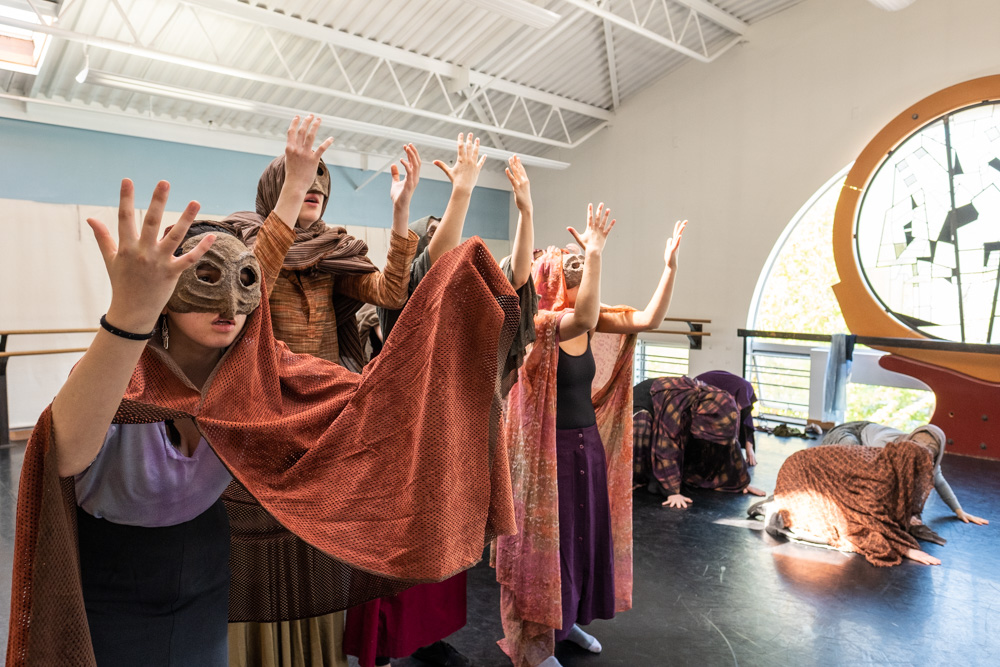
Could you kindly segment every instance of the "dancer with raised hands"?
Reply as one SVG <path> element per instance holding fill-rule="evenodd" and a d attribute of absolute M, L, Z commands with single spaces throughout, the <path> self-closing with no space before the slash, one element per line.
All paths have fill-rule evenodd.
<path fill-rule="evenodd" d="M 347 654 L 357 656 L 361 667 L 384 667 L 390 664 L 390 659 L 411 656 L 425 664 L 458 667 L 472 663 L 443 639 L 465 626 L 467 618 L 467 578 L 464 572 L 442 582 L 416 586 L 397 595 L 376 600 L 348 611 L 344 645 Z M 419 235 L 418 253 L 411 266 L 409 288 L 411 294 L 439 258 L 459 245 L 472 193 L 486 157 L 479 157 L 479 140 L 471 134 L 458 134 L 455 164 L 450 166 L 436 160 L 434 164 L 443 170 L 453 184 L 451 196 L 442 218 L 427 217 L 410 224 L 410 229 Z M 530 276 L 533 243 L 532 212 L 529 179 L 519 159 L 513 155 L 508 161 L 507 174 L 511 182 L 520 215 L 512 255 L 500 261 L 501 269 L 517 291 L 521 308 L 520 326 L 511 347 L 503 373 L 505 387 L 515 380 L 517 367 L 534 336 L 535 295 Z M 387 341 L 403 310 L 379 309 L 381 331 Z"/>
<path fill-rule="evenodd" d="M 386 351 L 362 376 L 312 355 L 296 355 L 272 335 L 264 271 L 248 248 L 232 233 L 231 220 L 192 226 L 198 206 L 190 203 L 172 230 L 158 238 L 169 185 L 158 185 L 140 231 L 135 230 L 132 183 L 122 183 L 117 246 L 102 223 L 90 219 L 112 282 L 112 301 L 97 337 L 35 428 L 24 455 L 18 502 L 7 665 L 228 665 L 227 621 L 275 621 L 319 616 L 426 581 L 440 580 L 479 561 L 484 540 L 513 529 L 506 452 L 490 418 L 499 413 L 501 373 L 518 316 L 513 290 L 480 241 L 472 240 L 442 259 L 412 297 L 417 315 L 401 317 Z M 426 371 L 425 365 L 450 370 L 401 403 L 392 381 Z M 426 346 L 439 328 L 450 333 L 448 346 Z M 443 298 L 458 288 L 464 293 L 460 307 Z M 239 483 L 226 492 L 225 508 L 218 499 L 232 478 Z"/>
<path fill-rule="evenodd" d="M 410 201 L 418 183 L 421 164 L 417 150 L 411 143 L 403 146 L 405 157 L 400 162 L 406 173 L 401 177 L 398 165 L 392 164 L 390 195 L 394 208 L 389 250 L 384 271 L 379 271 L 367 256 L 367 243 L 347 234 L 345 227 L 330 227 L 321 220 L 330 203 L 332 191 L 329 170 L 321 157 L 334 140 L 330 137 L 313 149 L 322 120 L 311 115 L 302 120 L 295 116 L 289 127 L 285 154 L 272 161 L 261 176 L 257 187 L 256 214 L 238 225 L 243 239 L 253 248 L 265 275 L 275 337 L 286 343 L 293 352 L 311 354 L 359 372 L 367 359 L 354 317 L 364 303 L 395 307 L 405 301 L 410 264 L 417 246 L 417 236 L 407 230 Z M 347 667 L 341 646 L 345 614 L 338 612 L 328 617 L 305 619 L 279 624 L 230 626 L 233 667 L 262 664 L 272 667 L 296 667 L 305 659 L 298 654 L 304 650 L 317 657 L 309 662 L 314 667 Z"/>
<path fill-rule="evenodd" d="M 599 618 L 608 618 L 631 607 L 632 572 L 631 541 L 631 391 L 634 333 L 656 326 L 663 318 L 672 293 L 679 244 L 686 222 L 678 222 L 666 245 L 664 270 L 650 303 L 641 312 L 628 307 L 601 307 L 600 288 L 603 248 L 615 222 L 603 205 L 588 207 L 586 230 L 567 229 L 584 250 L 551 247 L 536 258 L 531 273 L 539 296 L 539 312 L 535 319 L 536 339 L 519 372 L 518 381 L 509 394 L 505 415 L 518 534 L 497 539 L 495 554 L 497 578 L 501 585 L 501 613 L 505 637 L 499 644 L 517 667 L 558 667 L 554 642 L 568 639 L 589 651 L 600 652 L 601 643 L 578 626 Z M 591 387 L 597 375 L 608 379 L 595 390 Z M 611 356 L 593 354 L 599 343 Z"/>

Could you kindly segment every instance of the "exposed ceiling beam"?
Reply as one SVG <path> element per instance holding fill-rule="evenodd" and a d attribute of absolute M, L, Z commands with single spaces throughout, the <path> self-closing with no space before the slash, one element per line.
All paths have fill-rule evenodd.
<path fill-rule="evenodd" d="M 463 0 L 467 3 L 474 5 L 537 29 L 544 30 L 550 28 L 560 20 L 560 15 L 532 3 L 527 0 Z"/>
<path fill-rule="evenodd" d="M 611 24 L 608 20 L 604 20 L 603 25 L 611 90 L 613 105 L 613 109 L 617 111 L 620 105 L 620 101 L 615 58 L 615 52 Z"/>
<path fill-rule="evenodd" d="M 85 82 L 162 97 L 260 115 L 286 120 L 304 111 L 277 105 L 152 83 L 138 79 L 91 69 Z M 352 119 L 323 114 L 319 114 L 327 128 L 390 140 L 415 143 L 419 145 L 450 150 L 454 148 L 455 140 Z M 542 157 L 517 153 L 525 165 L 556 169 L 568 168 L 569 163 Z M 505 161 L 516 153 L 481 145 L 480 153 Z"/>
<path fill-rule="evenodd" d="M 166 115 L 152 115 L 141 111 L 119 110 L 96 103 L 86 104 L 0 93 L 0 117 L 142 138 L 154 137 L 163 141 L 272 157 L 281 154 L 285 147 L 285 136 L 267 136 L 239 129 L 206 124 L 188 119 L 176 119 Z M 336 144 L 323 155 L 327 164 L 369 171 L 368 162 L 394 160 L 400 157 L 347 148 Z M 485 170 L 479 176 L 479 185 L 496 189 L 510 189 L 508 179 L 501 173 Z M 447 182 L 447 177 L 438 170 L 424 170 L 420 178 Z"/>
<path fill-rule="evenodd" d="M 332 28 L 282 14 L 269 9 L 232 0 L 180 0 L 186 4 L 203 8 L 257 25 L 275 28 L 290 34 L 327 43 L 378 58 L 438 74 L 450 78 L 463 76 L 460 67 L 453 64 Z M 493 76 L 471 69 L 468 73 L 470 84 L 491 89 L 602 120 L 613 120 L 613 114 L 606 109 L 567 98 Z"/>
<path fill-rule="evenodd" d="M 733 33 L 739 35 L 745 35 L 750 25 L 718 7 L 707 0 L 671 0 L 671 1 L 688 7 L 704 17 Z"/>
<path fill-rule="evenodd" d="M 408 105 L 401 104 L 287 78 L 258 73 L 176 55 L 122 41 L 89 35 L 58 27 L 32 24 L 0 16 L 0 25 L 10 25 L 14 27 L 32 26 L 32 29 L 69 41 L 79 43 L 87 47 L 94 47 L 231 77 L 282 87 L 368 105 L 387 110 L 447 123 L 466 129 L 471 128 L 479 131 L 521 139 L 544 145 L 562 148 L 573 147 L 570 143 L 508 128 L 493 124 L 465 119 Z M 36 84 L 32 88 L 32 97 L 38 92 L 40 77 L 36 77 Z"/>
<path fill-rule="evenodd" d="M 657 43 L 701 62 L 708 63 L 713 61 L 732 46 L 742 39 L 742 35 L 737 35 L 713 54 L 703 53 L 687 47 L 676 41 L 649 29 L 617 14 L 602 8 L 587 0 L 563 0 L 563 1 L 586 11 L 593 15 L 603 19 Z"/>

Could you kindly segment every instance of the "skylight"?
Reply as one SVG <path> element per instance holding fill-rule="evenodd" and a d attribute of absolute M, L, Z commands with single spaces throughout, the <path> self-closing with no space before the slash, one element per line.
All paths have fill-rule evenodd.
<path fill-rule="evenodd" d="M 51 40 L 49 35 L 34 31 L 4 24 L 4 18 L 38 25 L 42 24 L 39 17 L 34 11 L 16 8 L 0 4 L 0 69 L 35 75 L 39 71 Z M 46 25 L 50 25 L 54 19 L 49 16 L 43 16 Z"/>

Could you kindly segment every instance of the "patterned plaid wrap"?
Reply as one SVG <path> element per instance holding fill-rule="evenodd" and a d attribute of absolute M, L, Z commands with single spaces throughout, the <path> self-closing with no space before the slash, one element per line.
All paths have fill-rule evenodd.
<path fill-rule="evenodd" d="M 680 493 L 682 484 L 728 491 L 740 491 L 750 483 L 750 477 L 738 445 L 739 414 L 732 394 L 684 376 L 660 378 L 653 383 L 651 390 L 654 409 L 653 416 L 643 410 L 635 414 L 633 421 L 634 452 L 633 461 L 635 483 L 649 483 L 653 489 L 667 496 Z M 685 466 L 685 452 L 696 455 L 698 466 Z"/>

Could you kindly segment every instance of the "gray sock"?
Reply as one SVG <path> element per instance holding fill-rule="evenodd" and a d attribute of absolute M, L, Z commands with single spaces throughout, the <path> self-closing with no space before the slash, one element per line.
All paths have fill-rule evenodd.
<path fill-rule="evenodd" d="M 574 625 L 566 639 L 593 653 L 600 653 L 603 647 L 596 638 L 582 630 L 578 625 Z"/>

